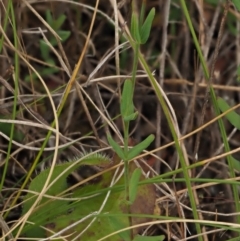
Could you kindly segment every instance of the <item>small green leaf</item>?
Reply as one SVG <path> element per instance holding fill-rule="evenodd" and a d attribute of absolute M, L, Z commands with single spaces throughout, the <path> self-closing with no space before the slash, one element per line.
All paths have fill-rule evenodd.
<path fill-rule="evenodd" d="M 144 236 L 136 235 L 133 240 L 134 241 L 162 241 L 166 238 L 165 237 L 164 235 L 156 236 Z"/>
<path fill-rule="evenodd" d="M 56 32 L 59 36 L 61 38 L 61 42 L 65 42 L 69 37 L 71 33 L 69 32 L 71 31 L 68 31 L 60 30 Z M 58 43 L 55 37 L 51 37 L 49 41 L 50 42 L 52 46 L 57 46 Z"/>
<path fill-rule="evenodd" d="M 134 108 L 132 99 L 133 93 L 133 84 L 131 80 L 130 79 L 126 79 L 124 83 L 123 92 L 122 90 L 121 104 L 120 102 L 121 110 L 121 114 L 123 118 L 127 117 L 133 114 Z"/>
<path fill-rule="evenodd" d="M 235 127 L 240 130 L 240 116 L 234 111 L 232 111 L 225 115 L 225 116 L 231 124 Z M 230 109 L 231 107 L 227 104 L 225 100 L 219 97 L 217 100 L 218 106 L 221 111 L 224 112 Z"/>
<path fill-rule="evenodd" d="M 107 138 L 109 143 L 112 147 L 113 149 L 122 160 L 125 160 L 126 159 L 124 153 L 122 149 L 113 139 L 110 135 L 107 135 Z"/>
<path fill-rule="evenodd" d="M 120 230 L 126 228 L 126 227 L 121 221 L 119 218 L 112 216 L 109 217 L 110 222 L 109 222 L 114 229 L 115 231 Z M 119 233 L 118 234 L 122 240 L 127 241 L 131 241 L 131 231 L 129 230 L 124 231 Z"/>
<path fill-rule="evenodd" d="M 45 41 L 41 39 L 39 42 L 40 52 L 43 59 L 43 60 L 47 61 L 50 57 L 49 56 L 50 49 L 46 42 Z"/>
<path fill-rule="evenodd" d="M 50 65 L 55 66 L 56 65 L 54 59 L 50 58 L 45 61 L 45 62 Z M 56 67 L 56 69 L 57 69 L 57 68 Z"/>
<path fill-rule="evenodd" d="M 132 114 L 123 118 L 125 122 L 128 122 L 136 119 L 138 114 L 138 112 L 136 112 Z"/>
<path fill-rule="evenodd" d="M 136 168 L 132 174 L 131 177 L 129 184 L 129 199 L 131 205 L 134 202 L 137 195 L 138 184 L 142 173 L 140 168 Z"/>
<path fill-rule="evenodd" d="M 42 78 L 44 76 L 49 76 L 59 72 L 59 69 L 52 67 L 48 68 L 44 68 L 40 71 L 39 72 Z"/>
<path fill-rule="evenodd" d="M 53 19 L 50 11 L 49 9 L 47 10 L 46 11 L 46 20 L 48 24 L 52 27 L 53 23 Z"/>
<path fill-rule="evenodd" d="M 130 160 L 134 158 L 145 149 L 149 146 L 154 139 L 155 138 L 154 135 L 149 135 L 147 138 L 140 143 L 135 146 L 131 149 L 129 151 L 127 157 L 128 160 Z"/>
<path fill-rule="evenodd" d="M 52 28 L 56 31 L 60 29 L 60 28 L 63 24 L 66 19 L 66 15 L 62 14 L 57 18 L 59 19 L 54 20 L 54 22 Z"/>
<path fill-rule="evenodd" d="M 57 32 L 57 33 L 61 39 L 62 42 L 65 42 L 69 37 L 71 33 L 70 31 L 60 30 L 58 31 Z"/>
<path fill-rule="evenodd" d="M 54 67 L 49 67 L 51 68 L 45 67 L 47 68 L 44 68 L 40 70 L 39 71 L 40 76 L 43 77 L 52 75 L 59 72 L 59 69 L 58 69 Z M 37 73 L 33 73 L 30 77 L 30 75 L 27 75 L 24 79 L 24 81 L 29 82 L 31 80 L 35 80 L 39 77 L 35 74 Z M 51 58 L 50 60 L 52 60 Z"/>
<path fill-rule="evenodd" d="M 139 31 L 139 25 L 138 18 L 137 14 L 133 12 L 132 14 L 131 23 L 131 33 L 133 38 L 137 43 L 141 43 L 141 39 Z"/>
<path fill-rule="evenodd" d="M 143 25 L 141 26 L 140 31 L 140 36 L 141 40 L 140 42 L 141 44 L 145 44 L 147 41 L 149 37 L 152 24 L 155 14 L 155 8 L 152 8 L 147 17 Z"/>
<path fill-rule="evenodd" d="M 145 14 L 146 8 L 146 3 L 144 0 L 142 3 L 140 15 L 140 21 L 139 19 L 140 26 L 142 26 L 144 21 Z"/>
<path fill-rule="evenodd" d="M 240 1 L 238 0 L 232 0 L 233 4 L 234 4 L 238 11 L 240 11 Z"/>

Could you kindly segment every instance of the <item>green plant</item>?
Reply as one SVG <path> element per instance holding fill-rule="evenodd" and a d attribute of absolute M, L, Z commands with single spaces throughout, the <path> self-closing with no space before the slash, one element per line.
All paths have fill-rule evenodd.
<path fill-rule="evenodd" d="M 124 148 L 121 148 L 108 134 L 108 139 L 114 150 L 121 159 L 124 160 L 124 179 L 120 178 L 117 184 L 120 185 L 110 189 L 109 200 L 101 211 L 109 212 L 111 216 L 101 216 L 100 213 L 94 213 L 94 210 L 100 209 L 106 195 L 103 187 L 109 186 L 114 175 L 113 171 L 104 173 L 100 182 L 92 185 L 87 185 L 71 192 L 67 197 L 78 199 L 78 201 L 59 200 L 52 197 L 66 193 L 68 185 L 66 179 L 68 175 L 82 165 L 99 165 L 105 168 L 110 165 L 110 161 L 107 157 L 97 154 L 90 154 L 64 164 L 56 165 L 50 179 L 50 184 L 45 193 L 48 197 L 43 197 L 35 210 L 27 220 L 35 224 L 26 224 L 21 233 L 33 237 L 49 237 L 53 233 L 63 229 L 81 217 L 84 219 L 92 212 L 88 219 L 83 221 L 62 234 L 67 234 L 72 233 L 69 240 L 76 239 L 76 234 L 84 230 L 86 226 L 91 224 L 91 228 L 82 235 L 88 236 L 88 240 L 95 240 L 103 236 L 120 229 L 138 223 L 141 218 L 130 217 L 132 213 L 142 213 L 138 210 L 141 205 L 137 203 L 139 198 L 141 202 L 146 198 L 151 202 L 148 213 L 153 214 L 155 195 L 155 189 L 153 185 L 149 185 L 139 186 L 139 181 L 144 178 L 140 169 L 136 167 L 134 163 L 129 163 L 130 160 L 134 158 L 141 152 L 154 140 L 154 136 L 151 135 L 137 145 L 130 149 L 128 148 L 129 138 L 129 123 L 136 118 L 137 114 L 134 110 L 133 97 L 138 58 L 136 53 L 138 53 L 140 44 L 145 43 L 148 39 L 155 10 L 152 9 L 145 21 L 139 28 L 139 38 L 136 45 L 133 72 L 133 76 L 131 80 L 127 79 L 124 84 L 121 101 L 121 113 L 124 125 Z M 111 240 L 122 240 L 126 241 L 135 240 L 163 240 L 164 236 L 146 237 L 137 235 L 132 231 L 124 231 L 112 237 Z M 49 168 L 38 175 L 32 182 L 29 187 L 30 191 L 41 192 L 50 173 Z M 28 212 L 37 200 L 37 196 L 31 192 L 24 197 L 23 215 Z M 116 213 L 128 214 L 119 218 L 115 218 Z M 90 222 L 89 219 L 96 220 L 97 217 L 98 222 Z M 142 203 L 144 207 L 142 211 L 146 209 L 146 204 Z M 132 30 L 138 35 L 134 26 Z M 136 17 L 132 21 L 136 24 Z M 100 231 L 95 232 L 97 226 Z M 104 225 L 99 229 L 100 223 Z M 120 188 L 125 184 L 125 189 Z M 91 239 L 90 234 L 94 234 Z M 86 204 L 85 197 L 87 200 L 87 206 Z"/>
<path fill-rule="evenodd" d="M 40 39 L 39 42 L 40 52 L 41 56 L 45 63 L 46 63 L 52 67 L 44 67 L 40 70 L 40 74 L 42 77 L 50 75 L 58 72 L 60 70 L 54 66 L 56 66 L 56 62 L 55 61 L 51 56 L 51 49 L 49 45 L 42 39 Z M 66 15 L 64 14 L 59 15 L 58 19 L 54 19 L 50 11 L 51 10 L 46 10 L 46 21 L 49 25 L 56 33 L 60 38 L 63 43 L 69 38 L 71 31 L 61 30 L 61 28 L 64 23 L 66 19 Z M 49 39 L 48 40 L 52 47 L 56 47 L 58 43 L 55 37 L 51 35 Z M 26 80 L 30 80 L 30 76 L 26 76 Z M 33 74 L 32 78 L 35 79 L 37 75 Z"/>
<path fill-rule="evenodd" d="M 180 2 L 190 30 L 200 61 L 201 65 L 202 65 L 205 77 L 209 83 L 209 89 L 210 95 L 214 110 L 216 115 L 220 115 L 221 104 L 223 106 L 224 101 L 221 102 L 217 101 L 216 95 L 214 90 L 212 86 L 211 80 L 213 76 L 214 65 L 212 66 L 211 73 L 209 73 L 206 62 L 203 56 L 195 31 L 193 27 L 192 21 L 189 15 L 188 9 L 187 8 L 185 0 L 181 0 Z M 227 137 L 226 131 L 222 119 L 219 119 L 218 122 L 221 135 L 224 144 L 225 152 L 230 152 L 230 148 Z M 233 184 L 232 187 L 234 198 L 235 206 L 238 213 L 240 209 L 239 201 L 239 197 L 237 187 Z M 234 166 L 234 162 L 233 158 L 229 155 L 227 157 L 228 166 L 229 166 L 230 175 L 233 179 L 235 177 Z M 215 54 L 214 56 L 215 60 L 216 60 L 219 49 L 218 49 L 220 44 L 221 38 L 221 29 L 219 34 L 217 46 L 215 50 Z M 226 7 L 224 12 L 225 14 L 222 20 L 222 24 L 224 22 L 227 14 L 227 7 Z M 237 9 L 239 6 L 239 1 L 233 1 L 236 5 Z M 200 232 L 200 226 L 196 225 L 198 226 L 197 228 L 199 234 Z M 238 214 L 237 219 L 239 223 L 240 221 L 240 217 Z M 202 240 L 202 237 L 199 237 L 199 240 Z M 227 5 L 228 7 L 229 5 L 229 0 Z"/>
<path fill-rule="evenodd" d="M 133 10 L 131 21 L 131 32 L 134 42 L 134 58 L 132 75 L 132 79 L 126 79 L 124 83 L 120 104 L 121 114 L 123 125 L 124 138 L 123 142 L 124 146 L 123 148 L 116 142 L 113 139 L 109 134 L 108 137 L 108 141 L 109 143 L 120 158 L 124 161 L 125 191 L 126 204 L 128 205 L 128 209 L 129 215 L 131 212 L 131 205 L 134 201 L 136 197 L 137 193 L 137 186 L 141 175 L 141 171 L 137 169 L 134 171 L 131 177 L 129 177 L 129 161 L 137 156 L 141 152 L 149 146 L 154 139 L 154 135 L 150 135 L 144 140 L 137 145 L 129 149 L 129 128 L 130 122 L 136 119 L 138 113 L 134 111 L 134 106 L 133 99 L 135 83 L 136 74 L 138 63 L 138 53 L 140 49 L 140 44 L 145 44 L 149 37 L 153 19 L 155 14 L 155 10 L 153 7 L 144 21 L 145 8 L 145 4 L 142 4 L 141 13 L 139 19 L 137 13 Z M 131 216 L 129 219 L 129 223 L 132 223 Z M 132 233 L 130 237 L 133 237 Z"/>
<path fill-rule="evenodd" d="M 109 143 L 118 155 L 124 162 L 125 170 L 125 183 L 126 201 L 130 204 L 134 201 L 134 197 L 133 197 L 129 188 L 128 162 L 149 146 L 154 139 L 153 135 L 148 136 L 145 140 L 130 149 L 128 148 L 129 142 L 129 127 L 130 121 L 135 120 L 137 116 L 137 112 L 134 112 L 134 106 L 133 99 L 135 83 L 136 74 L 138 62 L 138 53 L 140 48 L 140 44 L 145 44 L 149 36 L 153 20 L 155 13 L 154 7 L 149 13 L 144 22 L 144 14 L 145 6 L 143 3 L 142 6 L 140 18 L 138 18 L 137 13 L 133 11 L 132 15 L 131 24 L 131 32 L 134 42 L 134 59 L 132 75 L 132 79 L 125 80 L 120 103 L 121 115 L 123 122 L 124 142 L 124 146 L 122 149 L 119 144 L 114 141 L 112 137 L 108 134 L 108 139 Z"/>
<path fill-rule="evenodd" d="M 7 152 L 6 161 L 4 164 L 4 168 L 3 172 L 1 176 L 0 188 L 0 192 L 2 192 L 3 186 L 7 172 L 9 160 L 10 160 L 12 148 L 13 139 L 15 138 L 19 140 L 21 140 L 22 136 L 20 132 L 16 131 L 16 133 L 14 136 L 15 130 L 16 128 L 14 123 L 12 123 L 10 127 L 8 123 L 2 123 L 2 127 L 4 126 L 6 132 L 9 136 L 8 150 Z M 12 117 L 10 117 L 14 120 L 16 119 L 17 111 L 17 102 L 19 87 L 19 74 L 20 70 L 19 65 L 20 67 L 18 54 L 15 50 L 14 55 L 14 60 L 15 70 L 13 75 L 14 77 L 14 103 L 12 111 Z M 5 16 L 4 17 L 4 30 L 6 29 L 7 25 L 8 18 L 11 19 L 13 28 L 14 44 L 14 45 L 17 51 L 18 50 L 19 47 L 18 42 L 18 36 L 17 32 L 16 21 L 14 11 L 14 7 L 12 1 L 9 1 L 7 7 L 7 11 Z M 3 35 L 0 42 L 0 51 L 2 50 L 4 39 Z"/>
<path fill-rule="evenodd" d="M 182 168 L 183 174 L 186 182 L 185 182 L 187 189 L 192 210 L 194 219 L 197 220 L 199 219 L 198 215 L 197 208 L 193 192 L 189 172 L 188 174 L 186 159 L 185 159 L 181 143 L 179 141 L 179 136 L 175 127 L 172 115 L 170 113 L 162 92 L 159 87 L 148 65 L 139 50 L 139 45 L 144 42 L 148 38 L 141 38 L 141 34 L 144 33 L 149 34 L 149 31 L 144 31 L 143 26 L 149 26 L 150 21 L 141 25 L 143 21 L 143 11 L 141 11 L 140 17 L 140 21 L 138 20 L 137 13 L 134 6 L 133 7 L 133 11 L 136 11 L 135 13 L 133 12 L 131 26 L 131 32 L 132 36 L 126 36 L 135 52 L 135 60 L 133 68 L 133 81 L 135 78 L 135 73 L 138 61 L 138 59 L 143 68 L 146 72 L 148 76 L 150 82 L 155 92 L 160 104 L 162 108 L 171 132 L 176 148 Z M 195 224 L 197 233 L 201 235 L 201 229 L 200 224 L 196 222 Z M 203 240 L 201 236 L 199 236 L 199 240 Z M 146 19 L 150 19 L 149 15 Z M 140 23 L 140 29 L 139 26 L 139 21 Z"/>
<path fill-rule="evenodd" d="M 125 180 L 121 177 L 114 186 L 110 185 L 115 174 L 115 170 L 107 171 L 107 168 L 117 164 L 118 160 L 113 161 L 106 156 L 95 153 L 85 154 L 81 157 L 68 162 L 56 165 L 50 180 L 50 184 L 41 200 L 33 211 L 28 219 L 30 223 L 25 225 L 20 235 L 35 238 L 42 238 L 49 237 L 62 230 L 61 234 L 55 235 L 58 237 L 63 236 L 67 236 L 66 240 L 74 240 L 84 230 L 81 236 L 81 240 L 97 240 L 116 231 L 129 226 L 128 217 L 124 214 L 126 209 L 124 189 L 123 186 Z M 102 173 L 100 181 L 96 181 L 90 185 L 88 184 L 68 191 L 67 176 L 79 167 L 96 166 L 96 165 L 106 171 Z M 155 189 L 152 184 L 144 185 L 138 187 L 138 192 L 135 191 L 136 188 L 132 183 L 131 188 L 136 198 L 131 207 L 134 213 L 141 213 L 144 209 L 145 213 L 153 214 L 155 199 Z M 31 183 L 29 187 L 29 192 L 24 198 L 22 215 L 26 214 L 31 208 L 37 199 L 37 197 L 42 190 L 50 171 L 50 167 L 39 174 Z M 138 179 L 145 180 L 138 168 L 137 168 L 133 162 L 130 166 L 130 172 L 132 175 L 132 182 L 138 183 Z M 111 240 L 117 241 L 124 240 L 131 240 L 129 231 L 125 231 L 111 237 Z M 137 217 L 132 219 L 135 224 L 149 220 L 143 217 Z M 142 236 L 143 240 L 163 240 L 163 236 L 159 236 L 154 239 L 148 239 Z M 133 240 L 139 240 L 139 236 L 135 235 Z M 75 223 L 77 224 L 71 227 L 68 226 Z M 120 174 L 121 170 L 117 172 Z M 85 230 L 90 224 L 89 228 Z M 82 220 L 82 222 L 77 221 Z"/>

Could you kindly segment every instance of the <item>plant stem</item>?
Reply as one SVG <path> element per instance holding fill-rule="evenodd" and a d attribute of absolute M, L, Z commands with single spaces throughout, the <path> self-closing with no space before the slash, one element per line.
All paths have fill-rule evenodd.
<path fill-rule="evenodd" d="M 128 214 L 131 214 L 131 204 L 129 198 L 129 165 L 128 161 L 129 161 L 128 155 L 129 147 L 128 149 L 129 141 L 129 127 L 130 121 L 127 121 L 123 120 L 124 132 L 124 154 L 125 158 L 124 163 L 124 169 L 125 187 L 125 191 L 126 201 L 128 208 Z M 136 81 L 136 75 L 137 71 L 138 61 L 139 44 L 137 43 L 135 43 L 134 48 L 134 57 L 132 75 L 132 89 L 131 98 L 133 101 L 135 83 Z M 129 218 L 129 225 L 132 225 L 132 219 L 130 215 Z M 133 240 L 133 234 L 131 231 L 131 237 Z"/>
<path fill-rule="evenodd" d="M 134 49 L 134 60 L 133 64 L 132 79 L 133 88 L 132 99 L 133 97 L 135 84 L 136 82 L 136 78 L 138 63 L 139 54 L 140 46 L 139 44 L 135 42 L 134 47 L 133 45 Z"/>
<path fill-rule="evenodd" d="M 126 200 L 128 203 L 129 199 L 129 178 L 128 161 L 127 156 L 128 152 L 128 148 L 129 132 L 129 122 L 127 121 L 125 122 L 124 120 L 124 154 L 125 158 L 124 163 L 124 168 L 125 184 L 125 190 Z"/>
<path fill-rule="evenodd" d="M 14 120 L 16 119 L 17 107 L 17 100 L 18 92 L 19 86 L 18 88 L 19 74 L 19 57 L 17 51 L 15 51 L 14 58 L 15 69 L 14 74 L 14 86 L 15 84 L 14 93 L 14 101 L 12 113 L 12 119 Z M 12 143 L 14 132 L 15 126 L 13 122 L 11 125 L 11 129 L 9 139 L 8 149 L 6 159 L 6 163 L 5 163 L 3 172 L 0 184 L 0 191 L 1 193 L 7 172 L 8 165 L 11 153 Z M 17 50 L 18 48 L 18 39 L 16 22 L 15 18 L 13 5 L 12 1 L 10 1 L 8 7 L 9 12 L 10 10 L 13 28 L 14 45 Z M 3 26 L 6 27 L 6 24 Z M 1 46 L 2 48 L 2 43 Z"/>
<path fill-rule="evenodd" d="M 209 73 L 207 66 L 207 64 L 202 53 L 201 48 L 198 41 L 191 19 L 189 15 L 185 0 L 181 0 L 180 3 L 181 1 L 182 8 L 186 18 L 189 28 L 190 31 L 192 35 L 195 46 L 197 50 L 200 61 L 202 65 L 205 76 L 209 83 L 210 95 L 214 110 L 216 115 L 220 115 L 220 111 L 218 105 L 216 95 L 212 86 L 212 82 L 211 79 L 213 77 Z M 218 122 L 219 127 L 222 139 L 224 144 L 225 152 L 230 152 L 230 147 L 227 138 L 227 136 L 224 124 L 222 119 L 219 119 Z M 239 199 L 238 190 L 236 186 L 232 186 L 233 194 L 237 213 L 239 213 L 240 211 Z M 235 178 L 235 173 L 234 169 L 231 155 L 227 155 L 227 159 L 230 175 L 231 178 Z M 240 215 L 237 215 L 237 220 L 239 224 L 240 221 Z M 212 73 L 213 73 L 214 67 L 213 65 Z"/>

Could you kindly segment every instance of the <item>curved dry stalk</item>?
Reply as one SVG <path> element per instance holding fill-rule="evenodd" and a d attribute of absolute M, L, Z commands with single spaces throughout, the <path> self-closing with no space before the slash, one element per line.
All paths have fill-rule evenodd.
<path fill-rule="evenodd" d="M 25 216 L 19 220 L 17 226 L 21 226 L 15 238 L 18 238 L 23 227 L 26 222 L 28 217 L 29 217 L 31 212 L 37 204 L 44 192 L 45 187 L 47 186 L 53 171 L 54 166 L 56 162 L 58 149 L 59 139 L 59 125 L 58 121 L 57 112 L 50 92 L 44 81 L 39 74 L 32 65 L 28 63 L 28 61 L 24 58 L 19 50 L 15 48 L 7 36 L 2 27 L 3 26 L 0 26 L 0 30 L 4 37 L 5 41 L 17 52 L 19 56 L 27 65 L 32 71 L 36 73 L 37 76 L 41 82 L 49 98 L 53 112 L 56 128 L 56 135 L 55 144 L 56 148 L 54 151 L 53 160 L 53 164 L 48 178 L 47 179 L 43 190 L 39 196 L 36 200 L 34 204 Z M 27 180 L 26 179 L 22 186 L 14 200 L 13 199 L 12 205 L 14 206 L 21 193 L 21 191 L 25 186 L 27 184 Z"/>
<path fill-rule="evenodd" d="M 10 230 L 10 229 L 7 224 L 4 220 L 0 214 L 0 227 L 3 233 L 3 235 L 4 237 L 6 232 L 8 234 L 7 236 L 10 240 L 14 240 L 14 238 Z"/>

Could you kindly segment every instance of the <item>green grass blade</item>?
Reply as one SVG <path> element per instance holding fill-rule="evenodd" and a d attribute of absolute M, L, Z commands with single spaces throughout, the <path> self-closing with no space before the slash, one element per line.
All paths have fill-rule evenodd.
<path fill-rule="evenodd" d="M 210 76 L 208 70 L 206 62 L 203 55 L 192 23 L 186 4 L 184 0 L 180 0 L 182 8 L 188 24 L 191 33 L 193 38 L 194 44 L 197 50 L 200 61 L 203 68 L 206 79 L 209 80 Z M 230 151 L 229 143 L 228 143 L 226 131 L 222 119 L 218 120 L 219 127 L 224 145 L 225 151 L 228 152 Z M 217 116 L 218 115 L 220 114 L 220 112 L 213 87 L 210 84 L 210 92 L 211 100 L 213 104 L 214 110 Z M 234 186 L 232 186 L 233 193 L 237 212 L 240 212 L 240 209 L 238 192 L 237 188 Z M 234 170 L 230 156 L 227 156 L 227 159 L 230 172 L 230 176 L 233 178 L 235 177 L 235 173 Z M 201 233 L 200 226 L 201 225 L 197 225 L 196 224 L 198 233 Z M 195 217 L 197 216 L 197 212 L 195 208 L 193 212 Z M 237 219 L 240 224 L 240 217 L 238 214 Z M 202 237 L 198 237 L 201 239 L 202 241 Z"/>

